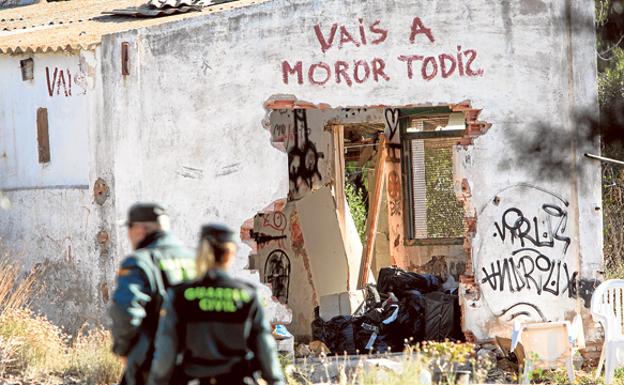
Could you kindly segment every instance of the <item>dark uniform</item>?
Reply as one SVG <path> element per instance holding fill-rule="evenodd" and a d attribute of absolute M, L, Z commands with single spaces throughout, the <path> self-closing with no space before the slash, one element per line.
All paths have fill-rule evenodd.
<path fill-rule="evenodd" d="M 251 378 L 253 372 L 259 371 L 267 384 L 283 384 L 283 377 L 277 356 L 276 345 L 262 307 L 253 286 L 233 278 L 223 270 L 211 269 L 198 281 L 181 285 L 170 289 L 162 311 L 156 339 L 154 356 L 148 382 L 149 385 L 180 384 L 192 379 L 199 379 L 200 384 L 223 384 L 232 385 L 245 383 L 244 377 Z"/>
<path fill-rule="evenodd" d="M 127 357 L 127 364 L 124 375 L 124 383 L 131 385 L 143 385 L 146 380 L 153 351 L 153 343 L 158 324 L 160 309 L 167 289 L 171 286 L 195 278 L 195 257 L 193 252 L 182 245 L 178 240 L 168 233 L 159 231 L 148 235 L 138 246 L 136 251 L 124 259 L 118 272 L 116 288 L 109 311 L 112 321 L 113 351 L 116 355 Z M 132 208 L 129 214 L 129 222 L 132 222 Z"/>

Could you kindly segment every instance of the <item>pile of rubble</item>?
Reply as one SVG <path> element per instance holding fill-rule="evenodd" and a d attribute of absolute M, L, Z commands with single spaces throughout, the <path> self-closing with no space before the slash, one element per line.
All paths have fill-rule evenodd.
<path fill-rule="evenodd" d="M 407 272 L 396 267 L 389 267 L 380 269 L 377 285 L 368 285 L 366 289 L 365 301 L 352 316 L 336 316 L 327 321 L 322 319 L 317 308 L 316 317 L 312 324 L 312 336 L 315 341 L 321 341 L 332 354 L 346 354 L 398 352 L 402 351 L 406 345 L 424 341 L 463 341 L 460 323 L 461 316 L 456 288 L 443 288 L 440 278 L 430 274 L 422 274 Z"/>

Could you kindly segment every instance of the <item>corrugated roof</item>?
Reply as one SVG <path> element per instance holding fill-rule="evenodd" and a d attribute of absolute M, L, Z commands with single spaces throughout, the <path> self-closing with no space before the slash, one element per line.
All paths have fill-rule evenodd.
<path fill-rule="evenodd" d="M 94 49 L 101 41 L 102 35 L 141 28 L 187 18 L 196 17 L 208 13 L 217 12 L 263 2 L 267 0 L 242 0 L 210 5 L 203 8 L 201 12 L 189 12 L 167 16 L 148 18 L 138 18 L 113 15 L 105 15 L 101 13 L 115 9 L 136 8 L 145 4 L 147 0 L 73 0 L 61 2 L 44 2 L 32 5 L 0 10 L 0 53 L 7 54 L 34 53 L 78 50 L 83 49 Z"/>
<path fill-rule="evenodd" d="M 149 5 L 159 9 L 167 7 L 172 7 L 191 6 L 198 2 L 194 1 L 196 0 L 149 0 L 148 3 Z"/>
<path fill-rule="evenodd" d="M 194 11 L 201 11 L 201 6 L 195 6 L 181 5 L 173 7 L 171 6 L 157 7 L 149 4 L 145 4 L 138 7 L 133 7 L 120 9 L 116 9 L 111 11 L 105 11 L 104 14 L 139 17 L 157 17 L 189 12 Z"/>

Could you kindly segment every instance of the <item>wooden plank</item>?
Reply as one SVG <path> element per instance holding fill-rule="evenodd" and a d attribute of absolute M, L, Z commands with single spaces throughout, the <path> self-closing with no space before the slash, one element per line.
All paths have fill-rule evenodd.
<path fill-rule="evenodd" d="M 341 232 L 343 236 L 343 240 L 346 240 L 345 225 L 346 221 L 345 217 L 346 213 L 345 200 L 345 165 L 344 142 L 344 125 L 333 125 L 332 128 L 334 147 L 334 166 L 333 170 L 334 192 L 334 197 L 336 201 L 337 215 Z"/>
<path fill-rule="evenodd" d="M 383 134 L 379 142 L 375 170 L 375 179 L 374 188 L 370 197 L 367 221 L 367 236 L 366 243 L 363 250 L 362 261 L 358 283 L 358 288 L 361 289 L 365 287 L 368 279 L 368 271 L 370 267 L 375 247 L 375 242 L 378 224 L 379 214 L 381 207 L 383 186 L 385 174 L 385 168 L 387 153 L 386 139 Z"/>
<path fill-rule="evenodd" d="M 47 108 L 38 108 L 37 113 L 36 121 L 37 125 L 37 129 L 38 151 L 39 163 L 45 163 L 50 162 L 50 151 L 49 140 L 48 121 Z"/>

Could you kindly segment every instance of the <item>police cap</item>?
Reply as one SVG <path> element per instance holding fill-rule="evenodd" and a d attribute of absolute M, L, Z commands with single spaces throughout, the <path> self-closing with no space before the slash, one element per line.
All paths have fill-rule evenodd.
<path fill-rule="evenodd" d="M 165 209 L 161 206 L 157 204 L 153 203 L 142 203 L 140 202 L 135 204 L 129 209 L 127 218 L 126 225 L 129 225 L 136 222 L 157 222 L 159 217 L 166 214 Z"/>
<path fill-rule="evenodd" d="M 224 225 L 212 223 L 202 226 L 200 235 L 201 239 L 206 240 L 211 244 L 235 243 L 234 233 L 231 229 Z"/>

